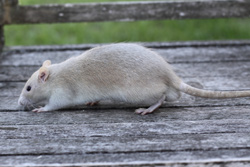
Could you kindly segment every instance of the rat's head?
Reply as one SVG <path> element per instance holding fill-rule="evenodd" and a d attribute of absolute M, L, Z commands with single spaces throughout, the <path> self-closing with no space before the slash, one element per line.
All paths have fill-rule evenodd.
<path fill-rule="evenodd" d="M 51 64 L 50 60 L 45 60 L 41 68 L 37 71 L 32 74 L 32 75 L 26 83 L 23 89 L 19 98 L 18 103 L 20 106 L 27 107 L 33 107 L 39 104 L 41 104 L 45 102 L 48 99 L 49 95 L 49 90 L 48 92 L 49 84 L 49 77 L 50 73 L 49 72 L 49 68 L 48 68 Z"/>

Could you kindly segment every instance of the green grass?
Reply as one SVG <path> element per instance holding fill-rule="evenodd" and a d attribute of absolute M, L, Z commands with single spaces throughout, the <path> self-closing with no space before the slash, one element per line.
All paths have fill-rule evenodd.
<path fill-rule="evenodd" d="M 207 20 L 176 20 L 154 21 L 121 22 L 110 22 L 88 23 L 74 23 L 52 24 L 21 25 L 11 25 L 5 26 L 5 32 L 6 44 L 7 46 L 20 45 L 42 45 L 65 44 L 96 43 L 125 42 L 140 42 L 163 41 L 176 41 L 199 40 L 216 40 L 239 39 L 250 39 L 250 19 L 209 19 Z M 63 3 L 68 1 L 62 0 L 58 1 L 46 0 L 37 0 L 36 3 L 41 4 L 50 2 Z M 24 0 L 20 2 L 23 5 L 33 5 L 35 1 L 29 0 Z M 77 0 L 72 1 L 73 2 L 91 2 L 86 0 L 83 1 Z"/>

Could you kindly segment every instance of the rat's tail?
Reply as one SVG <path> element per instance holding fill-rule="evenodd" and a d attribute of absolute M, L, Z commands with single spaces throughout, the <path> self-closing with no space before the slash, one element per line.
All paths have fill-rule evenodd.
<path fill-rule="evenodd" d="M 207 98 L 231 98 L 246 97 L 250 97 L 250 90 L 248 91 L 216 91 L 204 90 L 192 87 L 192 86 L 185 84 L 187 83 L 181 82 L 180 87 L 179 85 L 179 90 L 190 95 L 202 97 Z"/>

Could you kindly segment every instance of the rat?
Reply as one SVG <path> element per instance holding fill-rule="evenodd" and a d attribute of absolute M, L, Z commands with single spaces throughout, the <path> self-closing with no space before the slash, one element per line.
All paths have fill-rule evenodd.
<path fill-rule="evenodd" d="M 107 100 L 124 101 L 130 103 L 141 103 L 148 104 L 149 108 L 140 108 L 135 110 L 136 113 L 143 115 L 151 113 L 161 106 L 164 101 L 173 101 L 179 99 L 182 92 L 195 96 L 206 98 L 233 98 L 250 96 L 250 91 L 215 91 L 199 89 L 191 86 L 185 83 L 176 75 L 171 66 L 165 59 L 155 52 L 138 44 L 120 43 L 95 47 L 83 53 L 84 54 L 70 58 L 63 62 L 56 64 L 51 64 L 50 60 L 44 61 L 41 67 L 35 72 L 31 76 L 26 83 L 22 91 L 18 101 L 19 106 L 28 107 L 34 107 L 33 112 L 40 112 L 56 110 L 72 106 L 86 104 L 95 104 L 102 100 Z M 39 105 L 43 105 L 43 107 L 34 108 Z"/>

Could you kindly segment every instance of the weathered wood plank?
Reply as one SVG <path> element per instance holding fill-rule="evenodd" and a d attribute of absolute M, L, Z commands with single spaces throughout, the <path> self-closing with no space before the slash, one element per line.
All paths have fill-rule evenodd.
<path fill-rule="evenodd" d="M 221 46 L 207 47 L 191 47 L 179 48 L 159 49 L 154 50 L 159 53 L 161 55 L 168 61 L 173 64 L 182 63 L 203 63 L 207 62 L 211 63 L 218 62 L 241 61 L 245 62 L 250 60 L 250 52 L 249 54 L 250 49 L 250 45 L 248 46 L 238 46 L 234 47 L 230 46 L 220 47 Z"/>
<path fill-rule="evenodd" d="M 232 133 L 232 135 L 235 133 L 250 133 L 250 123 L 248 119 L 227 119 L 218 121 L 216 120 L 186 121 L 181 121 L 155 122 L 149 122 L 127 123 L 107 123 L 85 124 L 76 124 L 78 125 L 71 124 L 49 125 L 23 125 L 25 126 L 15 125 L 1 126 L 0 135 L 0 140 L 11 139 L 60 139 L 66 139 L 82 137 L 106 137 L 115 136 L 121 138 L 124 136 L 152 136 L 169 135 L 192 134 L 203 134 L 226 133 Z"/>
<path fill-rule="evenodd" d="M 229 148 L 233 150 L 238 149 L 249 148 L 250 137 L 248 133 L 224 133 L 222 134 L 189 134 L 167 135 L 157 135 L 153 136 L 149 135 L 139 136 L 136 135 L 130 136 L 123 135 L 106 137 L 107 136 L 89 137 L 83 137 L 79 135 L 79 137 L 74 137 L 68 136 L 68 139 L 62 138 L 50 138 L 50 136 L 38 138 L 18 139 L 10 138 L 12 139 L 4 139 L 0 141 L 0 156 L 15 155 L 24 155 L 67 154 L 84 154 L 105 153 L 114 154 L 125 153 L 148 152 L 163 152 L 180 151 L 197 150 L 195 151 L 204 150 L 204 151 L 211 150 L 220 150 Z M 39 133 L 33 130 L 32 133 Z M 164 128 L 159 130 L 164 131 Z M 58 129 L 55 131 L 59 131 Z M 30 134 L 31 136 L 34 134 Z"/>
<path fill-rule="evenodd" d="M 4 134 L 0 135 L 8 138 L 0 143 L 2 149 L 0 158 L 6 158 L 12 154 L 12 161 L 0 161 L 5 162 L 19 163 L 25 162 L 38 164 L 44 162 L 51 164 L 57 162 L 57 156 L 61 157 L 60 163 L 64 162 L 69 162 L 68 159 L 62 157 L 70 155 L 75 160 L 74 163 L 79 162 L 86 162 L 90 163 L 94 159 L 84 159 L 89 155 L 95 155 L 97 162 L 108 162 L 101 159 L 108 153 L 109 157 L 124 156 L 124 154 L 137 157 L 132 162 L 139 160 L 146 161 L 150 159 L 141 159 L 135 155 L 142 154 L 146 154 L 155 155 L 155 160 L 164 160 L 173 161 L 172 157 L 173 153 L 178 154 L 176 162 L 185 159 L 183 152 L 187 152 L 195 160 L 207 159 L 211 164 L 211 157 L 208 158 L 208 152 L 219 153 L 222 155 L 216 155 L 216 158 L 223 158 L 219 160 L 223 162 L 226 156 L 229 160 L 238 156 L 241 158 L 250 156 L 246 152 L 239 154 L 242 148 L 248 147 L 249 139 L 249 132 L 243 133 L 229 131 L 228 134 L 220 131 L 221 129 L 217 122 L 223 126 L 231 126 L 237 129 L 248 129 L 248 118 L 244 117 L 247 121 L 237 120 L 241 125 L 235 125 L 235 122 L 232 118 L 225 122 L 216 120 L 214 125 L 211 120 L 209 124 L 202 120 L 197 124 L 207 124 L 203 128 L 213 129 L 219 134 L 199 134 L 191 128 L 200 129 L 199 125 L 193 123 L 194 121 L 178 121 L 182 126 L 167 122 L 167 126 L 161 126 L 166 123 L 161 121 L 152 128 L 144 127 L 144 124 L 140 129 L 141 123 L 135 126 L 129 124 L 130 131 L 120 126 L 125 124 L 108 122 L 115 128 L 112 132 L 116 137 L 108 139 L 110 133 L 104 130 L 102 134 L 97 132 L 105 127 L 102 123 L 98 125 L 93 124 L 92 128 L 88 125 L 83 129 L 84 125 L 71 124 L 71 131 L 65 125 L 59 126 L 56 123 L 52 128 L 47 126 L 45 127 L 38 124 L 34 127 L 25 125 L 19 129 L 20 126 L 1 126 L 1 130 Z M 164 132 L 167 129 L 171 129 L 178 133 L 179 129 L 183 129 L 183 126 L 188 127 L 190 135 L 185 132 L 181 135 L 170 134 L 170 136 Z M 203 152 L 207 156 L 193 156 L 197 152 Z M 81 131 L 86 130 L 91 133 L 95 130 L 95 134 L 86 134 Z M 75 158 L 79 155 L 84 155 L 81 160 Z M 46 156 L 47 161 L 39 161 Z M 234 154 L 230 156 L 228 154 L 233 150 Z M 77 134 L 72 136 L 72 129 Z M 21 162 L 20 157 L 27 157 Z M 152 132 L 143 134 L 145 130 Z M 149 142 L 146 148 L 144 142 Z M 165 159 L 162 155 L 168 155 Z M 109 159 L 113 164 L 117 159 L 112 161 Z M 123 135 L 116 135 L 119 133 L 123 133 Z M 52 115 L 47 115 L 48 119 Z M 45 117 L 41 121 L 47 120 Z M 15 136 L 19 136 L 16 141 Z M 134 140 L 129 140 L 130 136 Z M 100 147 L 100 143 L 105 146 Z M 22 128 L 29 129 L 24 131 Z M 124 121 L 129 119 L 125 117 Z M 70 124 L 68 121 L 64 124 Z M 10 133 L 5 131 L 14 131 Z M 56 120 L 61 119 L 55 117 Z M 72 144 L 76 141 L 76 145 Z M 16 112 L 16 117 L 19 115 Z M 103 115 L 98 118 L 103 118 Z M 179 151 L 181 147 L 183 150 Z M 32 159 L 36 157 L 37 160 Z M 137 132 L 131 132 L 132 130 Z M 150 149 L 148 151 L 144 149 Z M 189 161 L 193 163 L 195 161 Z"/>
<path fill-rule="evenodd" d="M 197 48 L 202 47 L 228 47 L 245 46 L 249 46 L 250 44 L 250 40 L 209 40 L 207 41 L 196 41 L 166 42 L 134 42 L 141 45 L 142 45 L 146 47 L 160 49 L 180 48 L 191 47 Z M 29 52 L 50 51 L 67 51 L 72 50 L 70 51 L 82 50 L 86 50 L 94 47 L 103 45 L 107 45 L 108 43 L 104 44 L 100 43 L 92 43 L 88 44 L 72 44 L 66 45 L 68 44 L 62 45 L 46 45 L 16 46 L 11 46 L 7 48 L 6 49 L 6 50 L 11 51 L 15 53 L 20 53 L 29 51 Z"/>
<path fill-rule="evenodd" d="M 146 20 L 170 19 L 205 18 L 220 18 L 243 17 L 250 17 L 250 12 L 249 10 L 250 4 L 249 0 L 222 0 L 214 1 L 203 0 L 201 1 L 171 1 L 173 2 L 165 1 L 137 2 L 123 2 L 101 3 L 72 4 L 58 5 L 47 5 L 25 6 L 19 6 L 15 8 L 12 8 L 9 14 L 11 19 L 7 20 L 4 20 L 4 24 L 12 24 L 35 23 L 44 23 L 67 22 L 111 21 L 123 21 Z"/>
<path fill-rule="evenodd" d="M 89 109 L 85 110 L 76 110 L 56 111 L 44 113 L 34 113 L 30 111 L 26 112 L 23 111 L 17 112 L 12 111 L 0 112 L 0 126 L 25 125 L 46 125 L 75 124 L 73 125 L 82 124 L 88 124 L 105 123 L 110 124 L 121 123 L 125 123 L 156 122 L 183 121 L 194 121 L 211 120 L 218 121 L 223 120 L 238 119 L 243 120 L 241 119 L 250 120 L 250 111 L 249 106 L 239 106 L 235 107 L 229 106 L 217 107 L 211 106 L 213 107 L 188 107 L 166 108 L 161 108 L 154 113 L 154 114 L 143 116 L 135 114 L 133 109 L 107 109 L 93 110 Z"/>
<path fill-rule="evenodd" d="M 18 96 L 21 92 L 22 88 L 23 88 L 25 83 L 23 82 L 0 82 L 0 96 Z"/>
<path fill-rule="evenodd" d="M 77 56 L 83 53 L 85 51 L 47 51 L 39 50 L 41 51 L 33 52 L 29 52 L 23 51 L 22 53 L 18 53 L 16 54 L 10 51 L 11 52 L 3 52 L 3 55 L 2 62 L 0 62 L 0 65 L 5 66 L 41 66 L 41 65 L 45 60 L 49 59 L 53 62 L 51 63 L 59 63 L 71 57 Z"/>
<path fill-rule="evenodd" d="M 246 61 L 247 62 L 227 62 L 221 63 L 223 62 L 205 63 L 189 64 L 185 63 L 181 64 L 173 64 L 173 67 L 178 75 L 182 78 L 191 77 L 197 78 L 202 77 L 231 77 L 236 76 L 241 77 L 245 77 L 249 76 L 250 67 L 249 65 L 250 62 Z"/>
<path fill-rule="evenodd" d="M 36 155 L 10 156 L 0 156 L 1 165 L 18 166 L 68 166 L 132 166 L 166 166 L 170 167 L 174 166 L 183 167 L 205 167 L 218 166 L 222 165 L 226 167 L 233 167 L 231 166 L 244 167 L 249 166 L 250 162 L 250 158 L 249 157 L 250 153 L 250 149 L 246 149 L 230 150 L 226 149 L 224 150 L 191 151 L 169 152 L 133 153 L 127 154 L 77 154 L 55 155 Z"/>
<path fill-rule="evenodd" d="M 246 46 L 234 46 L 236 47 L 228 46 L 222 46 L 200 47 L 186 47 L 162 49 L 153 49 L 158 53 L 164 57 L 167 60 L 173 64 L 180 63 L 200 63 L 209 62 L 214 63 L 212 62 L 245 61 L 250 61 L 250 45 Z M 41 66 L 42 62 L 47 59 L 52 60 L 52 63 L 58 63 L 63 61 L 71 57 L 77 56 L 81 54 L 85 51 L 84 49 L 80 50 L 63 50 L 59 51 L 55 50 L 56 51 L 50 50 L 41 50 L 43 49 L 35 51 L 29 50 L 12 50 L 3 52 L 3 57 L 2 61 L 0 65 L 5 66 Z M 31 60 L 33 61 L 26 61 Z"/>
<path fill-rule="evenodd" d="M 250 44 L 250 40 L 217 40 L 215 41 L 192 41 L 172 42 L 136 42 L 136 43 L 144 46 L 149 48 L 162 49 L 169 49 L 180 48 L 191 47 L 195 48 L 206 47 L 234 47 L 249 46 Z M 56 51 L 73 51 L 82 50 L 82 51 L 98 46 L 105 45 L 100 43 L 101 44 L 81 44 L 61 45 L 48 45 L 28 46 L 13 46 L 6 48 L 6 51 L 14 53 L 33 52 Z"/>

